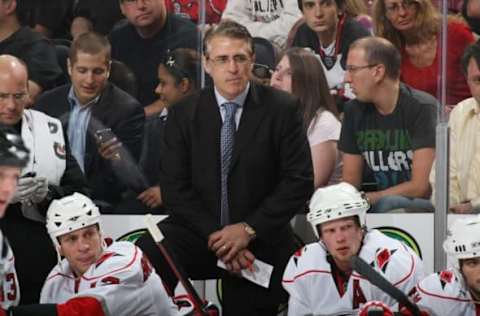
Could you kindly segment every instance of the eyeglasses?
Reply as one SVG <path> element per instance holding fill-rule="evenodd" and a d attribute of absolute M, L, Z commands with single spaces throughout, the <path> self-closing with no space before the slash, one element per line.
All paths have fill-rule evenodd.
<path fill-rule="evenodd" d="M 398 3 L 394 3 L 388 6 L 386 6 L 386 12 L 392 15 L 397 14 L 402 8 L 405 12 L 405 10 L 410 9 L 417 3 L 415 0 L 404 0 Z"/>
<path fill-rule="evenodd" d="M 273 73 L 273 71 L 269 66 L 262 64 L 255 63 L 253 66 L 253 68 L 252 72 L 257 78 L 264 79 L 270 79 Z"/>
<path fill-rule="evenodd" d="M 346 65 L 345 70 L 346 72 L 350 72 L 351 74 L 355 73 L 360 70 L 374 67 L 378 65 L 379 64 L 369 64 L 367 65 L 360 66 L 350 65 Z"/>
<path fill-rule="evenodd" d="M 233 60 L 234 63 L 238 65 L 244 65 L 250 61 L 250 57 L 246 55 L 242 54 L 237 54 L 230 58 L 230 56 L 218 56 L 213 58 L 207 57 L 207 60 L 211 61 L 214 65 L 221 67 L 225 66 L 231 62 Z"/>
<path fill-rule="evenodd" d="M 14 94 L 8 93 L 0 93 L 0 103 L 5 103 L 11 98 L 16 103 L 23 101 L 27 96 L 29 94 L 26 92 L 20 92 L 18 93 L 12 93 Z"/>

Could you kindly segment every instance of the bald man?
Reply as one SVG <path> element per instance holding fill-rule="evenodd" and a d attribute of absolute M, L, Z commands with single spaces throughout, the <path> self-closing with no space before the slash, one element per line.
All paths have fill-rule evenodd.
<path fill-rule="evenodd" d="M 16 256 L 16 266 L 18 274 L 20 287 L 22 291 L 21 303 L 31 303 L 38 302 L 40 290 L 44 280 L 50 270 L 56 263 L 56 252 L 52 249 L 49 237 L 45 229 L 44 216 L 51 200 L 60 198 L 75 192 L 86 192 L 86 182 L 80 169 L 70 152 L 60 121 L 37 111 L 24 109 L 29 99 L 28 73 L 25 64 L 16 57 L 9 55 L 0 55 L 0 124 L 12 127 L 20 134 L 26 146 L 31 152 L 30 158 L 22 172 L 18 184 L 17 191 L 7 209 L 7 214 L 1 222 L 0 227 L 8 239 Z"/>

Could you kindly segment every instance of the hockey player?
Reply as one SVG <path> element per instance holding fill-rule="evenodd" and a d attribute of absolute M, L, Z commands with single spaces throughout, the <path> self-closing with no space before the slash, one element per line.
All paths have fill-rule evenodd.
<path fill-rule="evenodd" d="M 0 127 L 0 219 L 4 216 L 8 204 L 15 193 L 17 185 L 21 172 L 21 168 L 25 167 L 29 159 L 29 150 L 25 147 L 21 137 L 12 130 L 4 127 Z M 10 246 L 7 240 L 0 230 L 0 305 L 2 309 L 7 309 L 18 304 L 20 295 L 17 276 L 14 265 L 14 256 Z"/>
<path fill-rule="evenodd" d="M 43 287 L 40 300 L 41 304 L 20 306 L 4 311 L 4 315 L 25 316 L 29 315 L 42 316 L 67 316 L 78 315 L 101 316 L 111 315 L 120 316 L 134 316 L 177 315 L 177 308 L 168 296 L 159 277 L 139 248 L 128 242 L 115 242 L 107 247 L 103 237 L 98 209 L 89 198 L 79 193 L 74 194 L 52 202 L 47 213 L 47 228 L 59 255 L 65 257 L 50 273 Z"/>
<path fill-rule="evenodd" d="M 403 292 L 408 292 L 424 275 L 423 264 L 417 255 L 408 247 L 399 241 L 388 237 L 375 229 L 367 230 L 365 226 L 366 211 L 369 207 L 368 203 L 354 187 L 344 182 L 339 184 L 319 189 L 314 193 L 310 202 L 307 218 L 320 241 L 304 246 L 291 257 L 283 276 L 283 286 L 290 295 L 288 316 L 313 315 L 356 315 L 361 305 L 371 300 L 378 300 L 396 308 L 396 302 L 384 292 L 371 284 L 364 278 L 352 270 L 350 263 L 351 258 L 356 255 L 372 265 L 372 267 Z"/>
<path fill-rule="evenodd" d="M 445 270 L 430 275 L 420 282 L 410 294 L 411 298 L 423 309 L 427 311 L 430 315 L 443 316 L 457 315 L 468 316 L 480 316 L 480 214 L 473 217 L 459 219 L 454 222 L 449 229 L 448 236 L 444 243 L 444 249 L 454 266 Z"/>

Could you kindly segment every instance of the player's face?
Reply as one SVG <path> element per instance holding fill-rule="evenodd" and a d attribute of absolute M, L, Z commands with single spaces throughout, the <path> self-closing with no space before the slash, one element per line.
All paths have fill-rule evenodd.
<path fill-rule="evenodd" d="M 337 25 L 338 21 L 338 9 L 334 0 L 303 0 L 303 15 L 307 24 L 314 32 L 319 33 L 327 32 L 330 33 L 336 30 Z"/>
<path fill-rule="evenodd" d="M 319 229 L 321 234 L 321 238 L 339 268 L 345 271 L 350 270 L 350 261 L 352 257 L 358 253 L 361 243 L 363 235 L 363 230 L 359 227 L 354 218 L 348 218 L 346 219 L 340 219 L 321 224 Z"/>
<path fill-rule="evenodd" d="M 223 36 L 215 36 L 207 42 L 207 54 L 204 63 L 207 73 L 212 77 L 215 86 L 219 93 L 226 99 L 231 100 L 240 95 L 246 88 L 251 75 L 254 59 L 251 48 L 246 40 L 231 38 Z"/>
<path fill-rule="evenodd" d="M 89 102 L 99 95 L 103 90 L 108 79 L 110 66 L 105 53 L 101 52 L 94 55 L 78 51 L 76 61 L 68 61 L 68 69 L 76 96 L 83 105 Z"/>
<path fill-rule="evenodd" d="M 6 208 L 7 208 L 8 204 L 15 193 L 17 186 L 18 179 L 20 175 L 20 168 L 8 166 L 0 166 L 0 219 L 4 216 Z"/>
<path fill-rule="evenodd" d="M 83 275 L 89 268 L 92 264 L 96 262 L 103 252 L 102 245 L 102 237 L 96 224 L 66 234 L 59 237 L 61 255 L 63 255 L 68 261 L 72 270 L 79 276 Z"/>
<path fill-rule="evenodd" d="M 467 82 L 470 89 L 470 91 L 472 95 L 479 104 L 480 104 L 480 70 L 475 59 L 471 58 L 468 65 L 467 70 Z"/>
<path fill-rule="evenodd" d="M 475 300 L 480 300 L 480 257 L 473 258 L 467 259 L 462 260 L 461 270 L 464 277 L 467 285 L 471 293 Z"/>
<path fill-rule="evenodd" d="M 291 93 L 292 89 L 292 73 L 290 67 L 290 63 L 288 57 L 285 55 L 277 65 L 273 74 L 270 82 L 271 86 L 284 91 Z"/>

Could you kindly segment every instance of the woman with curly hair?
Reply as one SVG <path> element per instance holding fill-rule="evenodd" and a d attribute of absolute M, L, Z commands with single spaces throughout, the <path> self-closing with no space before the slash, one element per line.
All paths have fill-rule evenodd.
<path fill-rule="evenodd" d="M 439 12 L 433 5 L 430 0 L 376 0 L 373 8 L 374 30 L 376 35 L 387 39 L 400 49 L 402 55 L 401 76 L 402 81 L 415 88 L 426 92 L 438 98 L 440 92 L 437 88 L 439 74 L 439 63 L 441 62 L 439 29 L 441 20 Z M 448 32 L 447 36 L 448 42 L 447 65 L 446 102 L 450 108 L 471 95 L 461 69 L 461 57 L 465 48 L 475 40 L 468 26 L 460 18 L 449 17 L 448 22 Z"/>

